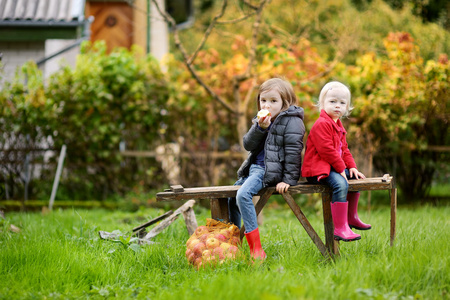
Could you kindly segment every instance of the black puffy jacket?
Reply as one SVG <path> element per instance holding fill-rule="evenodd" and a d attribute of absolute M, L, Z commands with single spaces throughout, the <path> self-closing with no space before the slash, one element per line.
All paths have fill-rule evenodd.
<path fill-rule="evenodd" d="M 273 186 L 280 182 L 284 182 L 290 185 L 294 185 L 299 181 L 302 159 L 301 154 L 303 147 L 303 138 L 305 133 L 305 129 L 303 121 L 304 115 L 303 109 L 297 106 L 290 106 L 287 110 L 282 112 L 277 116 L 269 130 L 263 130 L 257 126 L 256 116 L 253 120 L 253 125 L 244 137 L 243 140 L 244 147 L 249 153 L 248 157 L 241 166 L 238 171 L 238 177 L 243 177 L 248 176 L 250 167 L 255 161 L 257 155 L 264 147 L 265 151 L 265 164 L 264 187 Z"/>

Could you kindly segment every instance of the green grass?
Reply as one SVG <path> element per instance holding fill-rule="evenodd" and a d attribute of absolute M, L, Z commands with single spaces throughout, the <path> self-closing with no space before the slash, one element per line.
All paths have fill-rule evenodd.
<path fill-rule="evenodd" d="M 248 263 L 248 245 L 244 243 L 245 258 L 211 269 L 196 271 L 187 262 L 184 256 L 187 233 L 182 216 L 153 240 L 155 244 L 134 249 L 122 243 L 102 240 L 98 237 L 98 230 L 111 231 L 118 229 L 125 232 L 138 225 L 165 212 L 161 209 L 142 209 L 135 213 L 101 210 L 57 210 L 52 213 L 9 213 L 0 225 L 0 299 L 200 299 L 449 299 L 450 271 L 450 241 L 449 218 L 450 210 L 448 206 L 434 207 L 398 208 L 397 239 L 394 247 L 389 247 L 389 208 L 383 207 L 359 213 L 363 220 L 371 223 L 374 229 L 362 233 L 362 240 L 350 243 L 341 243 L 341 257 L 334 262 L 326 263 L 289 208 L 276 204 L 264 210 L 264 224 L 260 227 L 262 242 L 268 257 L 264 265 L 256 266 Z M 321 215 L 312 209 L 304 212 L 320 236 L 324 236 Z M 199 224 L 204 224 L 210 212 L 196 207 L 196 214 Z M 14 233 L 8 230 L 10 223 L 20 227 L 21 233 Z"/>

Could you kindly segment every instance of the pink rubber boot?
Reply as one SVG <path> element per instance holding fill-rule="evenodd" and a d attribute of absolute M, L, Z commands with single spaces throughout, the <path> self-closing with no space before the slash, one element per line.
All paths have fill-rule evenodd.
<path fill-rule="evenodd" d="M 353 232 L 350 228 L 348 224 L 347 216 L 348 212 L 348 202 L 334 202 L 336 203 L 331 203 L 331 207 L 332 217 L 334 225 L 334 240 L 340 240 L 348 242 L 348 241 L 352 241 L 361 239 L 360 235 Z"/>
<path fill-rule="evenodd" d="M 366 224 L 361 221 L 358 216 L 358 212 L 357 211 L 360 194 L 359 192 L 353 192 L 347 194 L 348 208 L 348 223 L 350 228 L 354 228 L 358 230 L 367 230 L 371 229 L 371 225 L 370 224 Z"/>
<path fill-rule="evenodd" d="M 250 253 L 253 259 L 259 259 L 263 261 L 267 257 L 261 245 L 259 232 L 259 228 L 257 228 L 249 233 L 245 233 L 246 238 L 250 248 Z"/>

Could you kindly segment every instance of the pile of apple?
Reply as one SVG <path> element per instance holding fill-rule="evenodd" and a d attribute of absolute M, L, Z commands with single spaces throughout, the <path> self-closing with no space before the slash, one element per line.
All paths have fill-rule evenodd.
<path fill-rule="evenodd" d="M 215 228 L 210 229 L 206 226 L 199 226 L 188 240 L 186 243 L 187 250 L 186 251 L 186 257 L 190 263 L 198 268 L 208 265 L 214 265 L 222 263 L 228 259 L 235 259 L 238 254 L 238 244 L 240 243 L 239 230 L 235 225 L 231 225 L 226 228 L 219 229 Z"/>

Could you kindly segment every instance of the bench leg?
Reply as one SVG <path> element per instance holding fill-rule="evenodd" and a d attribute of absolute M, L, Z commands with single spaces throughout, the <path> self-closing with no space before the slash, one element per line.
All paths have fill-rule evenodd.
<path fill-rule="evenodd" d="M 339 241 L 334 240 L 334 227 L 332 218 L 331 207 L 331 200 L 332 194 L 328 192 L 324 192 L 322 195 L 323 214 L 325 235 L 326 247 L 330 254 L 336 256 L 340 256 Z"/>
<path fill-rule="evenodd" d="M 272 191 L 268 190 L 266 190 L 261 196 L 260 194 L 260 198 L 258 201 L 255 205 L 255 207 L 256 215 L 258 216 L 266 204 L 268 200 L 273 193 Z M 242 240 L 245 234 L 245 227 L 243 224 L 240 230 L 240 239 Z"/>
<path fill-rule="evenodd" d="M 212 219 L 221 220 L 225 222 L 229 222 L 228 200 L 228 199 L 229 198 L 221 198 L 217 199 L 211 199 L 210 201 L 211 217 Z"/>
<path fill-rule="evenodd" d="M 397 190 L 398 189 L 394 188 L 390 190 L 391 202 L 391 211 L 390 230 L 390 244 L 391 248 L 393 246 L 396 235 L 396 222 L 397 202 Z"/>
<path fill-rule="evenodd" d="M 325 246 L 320 238 L 313 228 L 308 220 L 305 216 L 300 208 L 295 202 L 295 201 L 292 196 L 288 193 L 283 193 L 282 195 L 285 200 L 301 224 L 323 256 L 326 258 L 330 258 L 330 254 L 327 250 Z"/>

